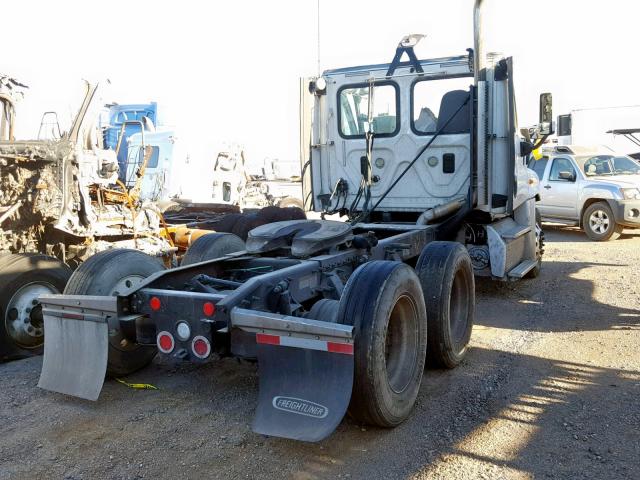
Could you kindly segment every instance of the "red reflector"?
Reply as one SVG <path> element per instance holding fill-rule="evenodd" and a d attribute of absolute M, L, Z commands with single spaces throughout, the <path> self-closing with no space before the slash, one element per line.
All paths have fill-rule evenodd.
<path fill-rule="evenodd" d="M 150 300 L 149 304 L 151 309 L 155 311 L 159 310 L 161 307 L 161 302 L 159 298 L 157 297 L 152 297 Z"/>
<path fill-rule="evenodd" d="M 258 333 L 256 335 L 256 339 L 257 343 L 275 345 L 280 345 L 280 336 Z"/>
<path fill-rule="evenodd" d="M 170 353 L 174 348 L 174 340 L 171 334 L 167 332 L 159 332 L 157 339 L 157 345 L 159 350 L 163 353 Z"/>
<path fill-rule="evenodd" d="M 205 337 L 201 336 L 196 336 L 192 342 L 192 349 L 195 356 L 201 359 L 205 359 L 210 355 L 211 351 L 211 346 L 209 342 Z"/>
<path fill-rule="evenodd" d="M 215 305 L 211 302 L 205 302 L 203 305 L 203 311 L 204 315 L 209 316 L 209 317 L 214 315 L 215 313 Z"/>
<path fill-rule="evenodd" d="M 354 354 L 354 349 L 353 344 L 341 343 L 327 342 L 327 351 L 335 353 L 340 353 L 352 355 Z"/>

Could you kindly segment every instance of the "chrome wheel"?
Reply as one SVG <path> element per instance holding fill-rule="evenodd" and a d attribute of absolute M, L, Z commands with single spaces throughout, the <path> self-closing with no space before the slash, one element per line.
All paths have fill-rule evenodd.
<path fill-rule="evenodd" d="M 14 293 L 7 305 L 5 316 L 5 324 L 6 330 L 13 342 L 22 348 L 29 349 L 37 348 L 43 345 L 44 339 L 44 326 L 42 312 L 42 308 L 38 300 L 38 296 L 46 294 L 56 294 L 61 292 L 56 287 L 47 282 L 33 282 L 23 286 Z"/>
<path fill-rule="evenodd" d="M 598 234 L 602 234 L 606 233 L 610 226 L 610 219 L 608 215 L 605 211 L 601 210 L 596 210 L 592 212 L 589 218 L 589 226 L 592 231 Z"/>

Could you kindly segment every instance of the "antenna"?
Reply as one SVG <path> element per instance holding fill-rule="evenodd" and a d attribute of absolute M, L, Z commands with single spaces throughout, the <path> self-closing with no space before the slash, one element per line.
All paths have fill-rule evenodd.
<path fill-rule="evenodd" d="M 322 74 L 321 70 L 320 51 L 320 40 L 321 36 L 320 29 L 320 0 L 317 0 L 317 68 L 318 72 L 317 73 L 318 77 Z"/>

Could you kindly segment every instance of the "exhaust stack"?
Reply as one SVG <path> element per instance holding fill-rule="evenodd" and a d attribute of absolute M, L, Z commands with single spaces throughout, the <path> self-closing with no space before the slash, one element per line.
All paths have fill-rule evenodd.
<path fill-rule="evenodd" d="M 484 74 L 486 59 L 484 51 L 484 41 L 482 27 L 482 13 L 484 0 L 475 0 L 474 9 L 474 17 L 473 21 L 474 25 L 474 78 L 476 85 L 478 81 L 483 80 Z"/>

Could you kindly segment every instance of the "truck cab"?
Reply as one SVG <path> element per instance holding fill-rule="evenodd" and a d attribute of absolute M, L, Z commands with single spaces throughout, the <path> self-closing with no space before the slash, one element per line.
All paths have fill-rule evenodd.
<path fill-rule="evenodd" d="M 513 59 L 471 50 L 465 55 L 418 60 L 413 50 L 419 36 L 409 35 L 398 44 L 395 58 L 389 64 L 367 65 L 328 70 L 318 77 L 304 80 L 301 86 L 301 156 L 305 209 L 321 213 L 347 215 L 352 222 L 394 222 L 414 224 L 444 223 L 438 230 L 438 238 L 444 240 L 458 239 L 464 243 L 474 260 L 475 274 L 497 278 L 521 278 L 535 267 L 539 242 L 535 225 L 536 176 L 526 166 L 527 152 L 518 129 L 515 103 Z M 410 60 L 401 61 L 405 52 Z"/>
<path fill-rule="evenodd" d="M 540 200 L 537 205 L 537 209 L 543 221 L 561 223 L 580 226 L 591 240 L 604 241 L 617 238 L 621 233 L 623 228 L 640 228 L 640 163 L 625 155 L 618 155 L 606 147 L 556 146 L 543 149 L 543 156 L 537 160 L 532 158 L 529 162 L 529 167 L 535 171 L 540 180 Z"/>

